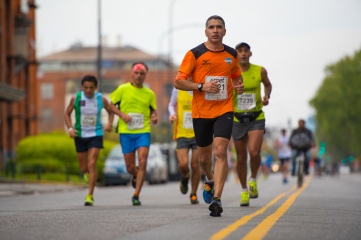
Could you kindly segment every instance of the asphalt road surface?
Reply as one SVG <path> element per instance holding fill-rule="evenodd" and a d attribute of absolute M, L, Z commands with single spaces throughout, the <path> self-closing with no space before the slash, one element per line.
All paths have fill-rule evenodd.
<path fill-rule="evenodd" d="M 202 200 L 201 183 L 198 191 L 199 205 L 189 205 L 189 194 L 181 195 L 178 182 L 156 185 L 144 185 L 140 198 L 143 206 L 131 206 L 132 186 L 96 187 L 95 192 L 95 204 L 92 208 L 83 206 L 86 193 L 86 188 L 61 187 L 49 185 L 38 190 L 33 186 L 33 191 L 17 191 L 14 185 L 7 190 L 10 194 L 0 194 L 0 240 L 29 239 L 124 239 L 128 240 L 189 239 L 278 239 L 282 240 L 303 239 L 361 239 L 361 174 L 316 177 L 308 176 L 303 187 L 298 189 L 295 177 L 287 184 L 282 184 L 281 174 L 272 174 L 266 179 L 258 179 L 259 199 L 251 199 L 250 207 L 239 207 L 241 186 L 231 174 L 223 191 L 222 202 L 224 210 L 221 217 L 209 217 L 208 205 Z M 6 192 L 4 184 L 0 184 L 0 189 Z M 21 189 L 27 189 L 24 184 Z"/>

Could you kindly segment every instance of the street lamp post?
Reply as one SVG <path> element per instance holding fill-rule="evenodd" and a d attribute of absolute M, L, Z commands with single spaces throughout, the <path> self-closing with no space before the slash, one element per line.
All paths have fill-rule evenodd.
<path fill-rule="evenodd" d="M 173 0 L 170 2 L 169 11 L 169 30 L 170 32 L 173 27 L 173 21 L 174 11 L 175 2 L 178 0 Z M 171 65 L 171 70 L 172 68 L 172 59 L 173 43 L 173 39 L 172 34 L 170 34 L 168 40 L 168 60 Z"/>

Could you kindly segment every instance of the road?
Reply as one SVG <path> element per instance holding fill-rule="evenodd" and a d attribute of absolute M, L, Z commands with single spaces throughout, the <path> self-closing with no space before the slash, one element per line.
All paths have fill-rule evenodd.
<path fill-rule="evenodd" d="M 209 216 L 208 205 L 203 202 L 200 188 L 198 194 L 200 201 L 200 205 L 189 205 L 189 195 L 182 195 L 179 191 L 178 183 L 172 182 L 160 185 L 151 185 L 145 184 L 141 196 L 142 206 L 131 206 L 131 198 L 133 191 L 132 186 L 97 187 L 95 191 L 95 207 L 84 207 L 83 203 L 86 192 L 85 188 L 64 189 L 63 191 L 36 191 L 26 194 L 10 194 L 0 195 L 0 240 L 27 239 L 121 239 L 130 240 L 145 239 L 149 240 L 168 239 L 228 239 L 263 239 L 267 240 L 276 239 L 284 240 L 301 239 L 360 239 L 361 233 L 361 174 L 342 175 L 338 177 L 324 176 L 320 178 L 309 176 L 303 188 L 296 189 L 296 181 L 293 177 L 289 184 L 283 185 L 279 174 L 272 174 L 268 179 L 258 181 L 260 195 L 258 199 L 251 199 L 250 207 L 239 207 L 240 185 L 231 175 L 226 183 L 222 199 L 224 210 L 222 216 L 217 218 Z"/>

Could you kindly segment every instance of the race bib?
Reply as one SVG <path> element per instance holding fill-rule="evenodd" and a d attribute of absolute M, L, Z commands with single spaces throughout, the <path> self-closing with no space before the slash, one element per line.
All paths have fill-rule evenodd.
<path fill-rule="evenodd" d="M 96 116 L 81 116 L 81 125 L 85 127 L 95 127 L 96 123 Z"/>
<path fill-rule="evenodd" d="M 184 112 L 183 128 L 186 129 L 193 129 L 192 114 L 191 112 Z"/>
<path fill-rule="evenodd" d="M 205 93 L 205 99 L 208 100 L 222 100 L 227 99 L 228 95 L 227 87 L 228 81 L 228 77 L 226 76 L 207 76 L 206 79 L 206 83 L 211 82 L 217 82 L 219 90 L 219 92 L 217 93 Z"/>
<path fill-rule="evenodd" d="M 143 129 L 144 127 L 144 115 L 139 113 L 128 113 L 129 117 L 130 115 L 132 119 L 131 122 L 128 123 L 128 128 L 129 130 L 138 129 Z"/>
<path fill-rule="evenodd" d="M 256 94 L 254 93 L 242 93 L 244 94 L 237 95 L 237 109 L 240 110 L 250 110 L 256 107 Z"/>

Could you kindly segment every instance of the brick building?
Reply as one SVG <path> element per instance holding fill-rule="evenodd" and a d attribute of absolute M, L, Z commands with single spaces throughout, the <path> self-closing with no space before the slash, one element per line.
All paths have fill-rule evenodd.
<path fill-rule="evenodd" d="M 38 88 L 36 79 L 37 65 L 36 61 L 35 12 L 36 8 L 35 4 L 35 0 L 0 0 L 0 169 L 2 169 L 6 161 L 15 157 L 16 146 L 21 139 L 29 135 L 34 135 L 38 133 L 37 115 L 38 107 L 37 95 Z"/>
<path fill-rule="evenodd" d="M 55 130 L 65 130 L 65 125 L 63 116 L 65 109 L 69 102 L 71 96 L 76 92 L 81 90 L 81 80 L 84 75 L 89 74 L 97 76 L 97 47 L 84 47 L 79 42 L 66 50 L 43 57 L 39 59 L 39 72 L 38 76 L 39 84 L 39 117 L 40 115 L 39 128 L 39 132 L 51 132 Z M 99 91 L 106 95 L 112 92 L 119 84 L 127 82 L 130 80 L 131 67 L 134 62 L 142 61 L 148 65 L 149 71 L 144 84 L 154 91 L 157 97 L 158 114 L 160 122 L 157 127 L 168 126 L 168 112 L 167 108 L 173 84 L 173 80 L 176 74 L 177 68 L 175 68 L 167 61 L 157 56 L 152 55 L 131 46 L 108 47 L 102 46 L 102 77 Z M 176 69 L 175 71 L 170 69 Z"/>

